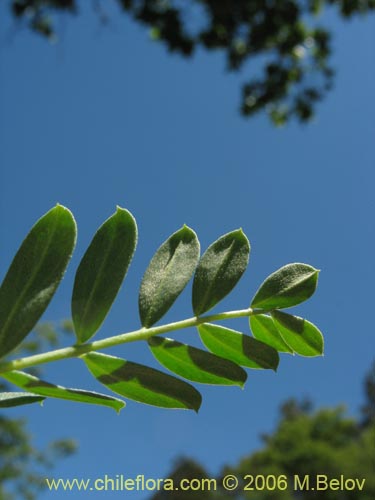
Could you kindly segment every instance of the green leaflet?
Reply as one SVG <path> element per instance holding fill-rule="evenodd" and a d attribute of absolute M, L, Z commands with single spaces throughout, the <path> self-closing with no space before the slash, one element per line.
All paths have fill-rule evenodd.
<path fill-rule="evenodd" d="M 27 335 L 33 328 L 49 304 L 62 278 L 74 248 L 76 239 L 76 224 L 70 211 L 61 205 L 57 205 L 38 220 L 24 240 L 15 256 L 0 288 L 0 358 L 14 349 Z"/>
<path fill-rule="evenodd" d="M 317 285 L 319 271 L 311 266 L 305 264 L 293 263 L 282 267 L 273 273 L 263 282 L 252 300 L 251 307 L 268 310 L 286 308 L 296 305 L 306 300 L 315 292 Z"/>
<path fill-rule="evenodd" d="M 149 367 L 128 361 L 120 358 L 98 353 L 90 353 L 83 356 L 82 357 L 90 371 L 97 379 L 100 382 L 116 393 L 139 402 L 166 408 L 172 408 L 191 409 L 198 411 L 201 404 L 201 395 L 194 387 L 181 380 Z"/>
<path fill-rule="evenodd" d="M 229 233 L 223 236 L 213 243 L 207 250 L 202 257 L 199 263 L 194 277 L 192 301 L 194 313 L 197 317 L 212 308 L 230 292 L 237 283 L 246 269 L 249 261 L 250 245 L 246 236 L 241 229 Z"/>
<path fill-rule="evenodd" d="M 293 350 L 296 353 L 303 356 L 318 356 L 323 354 L 324 346 L 323 336 L 317 327 L 305 319 L 279 311 L 273 311 L 272 316 L 275 324 L 281 335 L 285 341 Z"/>
<path fill-rule="evenodd" d="M 24 392 L 2 392 L 0 395 L 0 408 L 7 408 L 12 407 L 39 402 L 41 402 L 46 398 L 39 396 L 35 396 L 37 395 Z"/>
<path fill-rule="evenodd" d="M 84 403 L 88 403 L 106 406 L 113 408 L 118 412 L 125 406 L 125 402 L 119 399 L 107 395 L 85 390 L 67 388 L 49 383 L 39 379 L 36 377 L 21 371 L 13 371 L 11 372 L 3 373 L 2 377 L 15 385 L 32 393 L 47 397 L 62 399 Z"/>
<path fill-rule="evenodd" d="M 93 336 L 102 324 L 120 288 L 134 253 L 137 241 L 137 226 L 134 218 L 127 210 L 117 207 L 116 212 L 108 219 L 102 225 L 97 231 L 81 261 L 76 273 L 72 298 L 72 315 L 75 331 L 79 342 L 85 342 Z"/>
<path fill-rule="evenodd" d="M 197 265 L 199 258 L 200 247 L 198 239 L 194 231 L 186 226 L 184 226 L 172 235 L 162 244 L 153 257 L 145 273 L 141 284 L 139 296 L 139 311 L 142 325 L 145 327 L 150 327 L 160 319 L 167 312 L 189 281 Z"/>
<path fill-rule="evenodd" d="M 197 327 L 203 344 L 211 351 L 217 355 L 230 360 L 242 366 L 250 368 L 263 368 L 276 370 L 279 362 L 279 355 L 275 349 L 264 343 L 249 336 L 243 334 L 237 331 L 213 324 L 205 323 Z"/>
<path fill-rule="evenodd" d="M 270 316 L 262 314 L 250 315 L 250 327 L 255 338 L 271 346 L 280 352 L 294 353 L 293 351 L 286 343 L 282 337 L 280 333 L 276 327 L 273 320 Z"/>
<path fill-rule="evenodd" d="M 81 357 L 97 380 L 113 391 L 136 401 L 165 408 L 200 409 L 201 395 L 194 387 L 184 381 L 155 369 L 119 358 L 91 351 L 146 339 L 156 359 L 169 370 L 189 380 L 200 383 L 243 386 L 248 375 L 241 367 L 277 369 L 279 361 L 278 351 L 310 356 L 322 355 L 324 346 L 323 336 L 316 326 L 306 320 L 278 310 L 296 305 L 310 297 L 316 289 L 319 271 L 309 265 L 297 263 L 286 265 L 269 276 L 257 291 L 250 308 L 213 315 L 211 321 L 248 316 L 254 337 L 220 326 L 207 323 L 209 316 L 200 316 L 210 310 L 232 290 L 246 269 L 250 252 L 250 242 L 240 229 L 227 234 L 212 243 L 199 261 L 200 246 L 196 233 L 185 225 L 166 240 L 155 253 L 144 275 L 139 292 L 139 312 L 143 328 L 84 345 L 99 329 L 116 298 L 133 256 L 137 242 L 137 227 L 134 218 L 127 210 L 117 207 L 116 212 L 102 224 L 95 234 L 77 269 L 72 297 L 73 322 L 78 341 L 74 346 L 16 360 L 0 362 L 0 371 L 6 380 L 27 391 L 0 394 L 0 408 L 42 401 L 47 397 L 51 397 L 107 406 L 119 411 L 126 403 L 117 398 L 85 390 L 67 388 L 49 383 L 13 368 L 27 368 L 38 364 L 74 357 Z M 43 216 L 32 228 L 15 256 L 0 288 L 0 357 L 9 354 L 30 332 L 48 305 L 66 269 L 76 241 L 76 226 L 72 213 L 58 204 Z M 192 291 L 192 303 L 195 317 L 159 326 L 153 327 L 169 309 L 188 283 L 195 270 Z M 159 336 L 161 334 L 197 325 L 202 340 L 210 352 Z"/>
<path fill-rule="evenodd" d="M 196 382 L 209 384 L 226 385 L 236 385 L 243 386 L 247 378 L 246 372 L 236 364 L 228 360 L 205 351 L 170 339 L 153 336 L 148 342 L 152 352 L 157 360 L 168 369 L 182 377 Z"/>

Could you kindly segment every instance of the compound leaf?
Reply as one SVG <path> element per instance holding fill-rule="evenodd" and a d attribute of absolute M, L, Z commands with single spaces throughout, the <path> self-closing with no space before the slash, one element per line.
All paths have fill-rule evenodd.
<path fill-rule="evenodd" d="M 243 369 L 233 362 L 215 355 L 206 351 L 170 339 L 153 336 L 148 342 L 152 352 L 157 360 L 165 367 L 171 371 L 184 378 L 200 383 L 223 385 L 236 385 L 243 386 L 247 378 L 247 374 Z"/>
<path fill-rule="evenodd" d="M 12 371 L 1 374 L 8 381 L 21 388 L 42 396 L 55 398 L 85 403 L 101 405 L 110 407 L 114 409 L 118 412 L 125 406 L 125 402 L 117 398 L 99 393 L 78 389 L 67 388 L 49 383 L 27 373 L 20 371 Z"/>
<path fill-rule="evenodd" d="M 90 353 L 83 356 L 84 361 L 91 372 L 96 378 L 100 382 L 116 393 L 139 402 L 166 408 L 194 409 L 197 412 L 201 404 L 201 395 L 194 387 L 181 380 L 149 367 L 128 361 L 120 358 L 98 353 Z"/>
<path fill-rule="evenodd" d="M 296 353 L 303 356 L 318 356 L 323 354 L 324 346 L 324 341 L 323 336 L 317 327 L 308 321 L 302 318 L 279 311 L 275 311 L 271 313 L 276 327 L 279 331 L 284 340 L 293 350 Z"/>
<path fill-rule="evenodd" d="M 263 282 L 253 298 L 251 305 L 254 308 L 259 308 L 267 310 L 288 308 L 298 304 L 306 300 L 315 292 L 317 285 L 319 271 L 308 264 L 294 263 L 284 266 L 273 273 Z"/>
<path fill-rule="evenodd" d="M 194 231 L 187 226 L 183 226 L 180 230 L 176 232 L 172 235 L 162 244 L 153 257 L 145 273 L 141 284 L 139 296 L 139 309 L 141 322 L 144 327 L 150 327 L 160 319 L 169 309 L 190 280 L 197 265 L 199 258 L 200 247 L 198 239 Z"/>
<path fill-rule="evenodd" d="M 242 366 L 250 368 L 257 368 L 272 369 L 276 371 L 279 361 L 279 356 L 276 350 L 268 345 L 258 340 L 234 330 L 217 325 L 205 323 L 197 327 L 202 341 L 209 350 L 217 355 L 230 360 Z"/>
<path fill-rule="evenodd" d="M 0 358 L 14 349 L 27 335 L 33 328 L 49 304 L 62 278 L 73 251 L 76 239 L 76 225 L 73 216 L 69 210 L 58 204 L 38 220 L 24 240 L 15 256 L 0 288 Z"/>
<path fill-rule="evenodd" d="M 250 245 L 248 239 L 241 229 L 239 229 L 222 236 L 209 247 L 202 257 L 199 263 L 194 277 L 192 301 L 194 313 L 197 317 L 212 308 L 232 290 L 246 269 L 249 261 Z"/>
<path fill-rule="evenodd" d="M 271 346 L 280 352 L 294 353 L 293 351 L 287 344 L 282 337 L 280 333 L 276 327 L 273 320 L 270 316 L 262 314 L 258 314 L 250 316 L 250 326 L 253 334 L 255 338 Z"/>
<path fill-rule="evenodd" d="M 75 331 L 79 341 L 84 342 L 91 338 L 100 327 L 109 311 L 122 283 L 134 253 L 137 241 L 137 227 L 134 217 L 127 210 L 117 207 L 116 212 L 108 219 L 102 225 L 97 231 L 81 261 L 76 273 L 72 298 L 72 315 Z"/>

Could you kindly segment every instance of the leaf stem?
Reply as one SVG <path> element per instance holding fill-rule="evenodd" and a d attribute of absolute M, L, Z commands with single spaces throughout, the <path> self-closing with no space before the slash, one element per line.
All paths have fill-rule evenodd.
<path fill-rule="evenodd" d="M 250 316 L 254 314 L 264 313 L 267 311 L 261 310 L 253 310 L 251 307 L 246 309 L 226 312 L 198 317 L 194 317 L 164 325 L 147 328 L 144 327 L 137 330 L 125 333 L 88 343 L 78 344 L 68 347 L 50 351 L 45 353 L 25 357 L 6 362 L 0 362 L 0 373 L 31 367 L 38 365 L 69 358 L 77 357 L 90 352 L 97 351 L 118 345 L 142 340 L 146 340 L 153 336 L 191 327 L 195 327 L 203 323 Z"/>

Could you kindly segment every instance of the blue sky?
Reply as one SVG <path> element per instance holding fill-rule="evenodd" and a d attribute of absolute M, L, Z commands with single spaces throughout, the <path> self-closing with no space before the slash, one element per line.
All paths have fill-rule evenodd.
<path fill-rule="evenodd" d="M 51 476 L 95 478 L 110 475 L 165 477 L 175 457 L 186 454 L 202 462 L 213 473 L 259 446 L 259 433 L 272 430 L 280 403 L 289 397 L 309 396 L 317 405 L 347 404 L 350 413 L 355 413 L 363 400 L 362 379 L 373 358 L 374 236 L 373 213 L 375 106 L 373 96 L 375 85 L 375 17 L 349 22 L 326 21 L 334 31 L 336 88 L 319 108 L 316 120 L 308 126 L 289 125 L 283 129 L 274 129 L 263 115 L 246 121 L 238 114 L 240 84 L 247 75 L 226 75 L 222 56 L 199 53 L 189 62 L 167 54 L 162 47 L 150 41 L 145 30 L 122 17 L 114 18 L 109 27 L 101 27 L 88 10 L 83 16 L 60 23 L 61 42 L 53 46 L 26 31 L 15 29 L 1 6 L 0 74 L 0 166 L 0 271 L 3 276 L 17 248 L 35 220 L 58 202 L 72 209 L 79 229 L 77 248 L 63 282 L 43 319 L 53 322 L 70 316 L 69 302 L 75 270 L 97 227 L 120 205 L 129 209 L 138 220 L 139 244 L 126 281 L 97 338 L 138 328 L 137 295 L 143 273 L 156 248 L 185 222 L 197 231 L 203 251 L 216 237 L 242 226 L 252 245 L 249 268 L 234 292 L 215 309 L 219 311 L 247 307 L 260 282 L 275 269 L 289 262 L 305 262 L 321 269 L 318 291 L 312 299 L 294 310 L 317 324 L 326 336 L 325 357 L 312 359 L 283 356 L 277 374 L 251 370 L 245 389 L 202 386 L 203 404 L 200 412 L 167 411 L 130 402 L 119 416 L 108 409 L 49 400 L 45 404 L 13 409 L 8 414 L 26 416 L 36 444 L 41 446 L 64 435 L 77 438 L 81 447 L 75 457 L 59 463 Z M 47 367 L 43 376 L 52 382 L 101 390 L 77 359 Z M 123 346 L 109 352 L 143 363 L 155 363 L 145 345 Z M 165 322 L 192 316 L 188 288 L 165 318 Z M 247 321 L 239 320 L 227 325 L 245 331 Z M 195 336 L 194 330 L 179 334 L 179 338 L 188 341 Z M 46 494 L 40 498 L 66 498 L 64 492 Z M 146 498 L 145 493 L 128 493 L 129 498 Z"/>

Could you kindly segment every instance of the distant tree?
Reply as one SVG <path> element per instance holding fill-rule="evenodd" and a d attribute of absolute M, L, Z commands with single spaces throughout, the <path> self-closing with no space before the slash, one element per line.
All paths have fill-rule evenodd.
<path fill-rule="evenodd" d="M 347 417 L 343 406 L 314 410 L 311 402 L 305 400 L 301 402 L 291 399 L 285 402 L 281 407 L 278 425 L 273 433 L 262 435 L 263 447 L 246 457 L 242 458 L 236 466 L 226 466 L 217 479 L 218 490 L 209 497 L 205 491 L 185 491 L 178 498 L 187 500 L 211 498 L 215 500 L 291 500 L 295 499 L 304 500 L 371 500 L 375 498 L 375 478 L 374 474 L 375 454 L 375 427 L 373 397 L 375 362 L 365 380 L 366 395 L 367 401 L 363 408 L 363 420 Z M 363 490 L 344 491 L 330 490 L 302 490 L 296 491 L 292 488 L 294 475 L 298 475 L 302 481 L 306 475 L 310 476 L 311 486 L 317 474 L 326 474 L 329 479 L 338 478 L 342 475 L 348 478 L 366 479 Z M 277 478 L 284 476 L 289 486 L 285 489 L 244 491 L 244 486 L 249 484 L 249 478 L 243 479 L 248 475 L 273 475 Z M 198 471 L 197 478 L 210 476 L 201 465 L 188 459 L 180 459 L 175 468 L 167 476 L 176 480 L 193 477 L 194 471 Z M 239 486 L 235 491 L 227 492 L 221 487 L 223 477 L 228 474 L 234 474 L 239 480 Z M 174 492 L 164 491 L 152 496 L 150 500 L 165 500 L 177 498 Z M 369 417 L 368 409 L 372 409 Z"/>
<path fill-rule="evenodd" d="M 46 486 L 44 481 L 45 471 L 54 466 L 56 460 L 71 455 L 76 449 L 76 443 L 71 439 L 61 439 L 51 442 L 46 449 L 41 450 L 36 448 L 32 441 L 32 437 L 27 427 L 27 419 L 14 418 L 0 414 L 0 500 L 9 500 L 18 499 L 33 500 L 42 489 Z M 18 354 L 30 354 L 41 351 L 44 347 L 58 346 L 58 333 L 66 332 L 70 331 L 70 322 L 64 322 L 58 332 L 54 326 L 48 323 L 41 324 L 19 350 Z M 0 391 L 10 390 L 6 383 L 1 382 Z M 33 373 L 39 373 L 34 370 Z"/>
<path fill-rule="evenodd" d="M 365 379 L 364 384 L 364 390 L 366 399 L 364 404 L 361 409 L 362 415 L 362 426 L 366 427 L 375 424 L 375 361 L 374 361 Z"/>
<path fill-rule="evenodd" d="M 248 475 L 273 475 L 277 477 L 286 476 L 289 487 L 284 491 L 269 491 L 265 490 L 256 492 L 256 500 L 291 500 L 297 496 L 301 500 L 372 500 L 375 495 L 375 480 L 373 472 L 375 457 L 375 425 L 362 430 L 355 419 L 347 417 L 343 407 L 325 408 L 315 411 L 306 411 L 294 401 L 289 401 L 288 406 L 293 405 L 301 411 L 293 415 L 282 411 L 278 426 L 274 434 L 263 436 L 264 448 L 241 460 L 237 466 L 225 468 L 224 474 L 234 474 L 241 479 Z M 327 475 L 329 479 L 338 478 L 343 474 L 347 478 L 366 479 L 364 491 L 355 491 L 309 490 L 301 490 L 297 492 L 293 490 L 293 481 L 296 474 L 302 480 L 307 474 L 310 478 L 310 485 L 314 486 L 316 476 L 320 474 Z M 254 498 L 254 491 L 241 492 L 237 491 L 231 498 L 241 499 Z M 242 486 L 250 481 L 244 480 Z"/>
<path fill-rule="evenodd" d="M 174 484 L 179 484 L 181 480 L 185 479 L 190 481 L 194 479 L 201 480 L 209 476 L 203 467 L 192 459 L 184 458 L 180 458 L 175 462 L 173 471 L 169 477 L 174 480 Z M 189 500 L 197 498 L 195 491 L 186 491 L 179 489 L 180 490 L 174 491 L 172 496 L 170 491 L 159 491 L 151 498 L 154 500 L 167 500 L 173 497 L 173 500 Z M 210 500 L 217 499 L 214 496 L 214 492 L 206 491 L 204 495 L 205 499 Z"/>
<path fill-rule="evenodd" d="M 192 0 L 188 2 L 179 0 L 116 0 L 119 7 L 134 20 L 147 26 L 153 39 L 161 41 L 169 50 L 190 57 L 198 46 L 211 51 L 220 50 L 225 54 L 228 71 L 240 71 L 248 61 L 257 63 L 250 67 L 251 74 L 258 74 L 243 85 L 241 111 L 243 115 L 249 116 L 264 109 L 275 124 L 283 124 L 294 116 L 303 123 L 313 116 L 316 103 L 321 100 L 332 86 L 334 73 L 330 60 L 331 50 L 331 31 L 316 23 L 317 16 L 326 6 L 338 12 L 341 17 L 349 18 L 375 10 L 375 0 Z M 25 19 L 32 30 L 50 38 L 55 36 L 54 18 L 58 12 L 77 13 L 82 3 L 78 0 L 11 0 L 11 6 L 14 16 L 20 20 Z M 110 7 L 99 0 L 92 0 L 92 4 L 102 21 L 108 21 L 110 15 L 106 11 Z"/>

